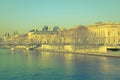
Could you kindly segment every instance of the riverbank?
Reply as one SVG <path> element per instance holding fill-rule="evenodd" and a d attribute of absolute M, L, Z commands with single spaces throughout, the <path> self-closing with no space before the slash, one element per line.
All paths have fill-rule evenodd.
<path fill-rule="evenodd" d="M 51 52 L 64 53 L 76 54 L 85 55 L 98 56 L 107 57 L 111 57 L 120 58 L 120 52 L 110 52 L 102 53 L 90 52 L 84 53 L 86 52 L 73 51 L 60 50 L 56 50 L 42 49 L 35 49 L 38 51 Z"/>
<path fill-rule="evenodd" d="M 86 51 L 88 52 L 82 51 L 75 51 L 61 50 L 47 49 L 36 48 L 34 49 L 29 49 L 23 46 L 22 47 L 20 46 L 19 48 L 19 46 L 12 48 L 8 46 L 3 46 L 3 48 L 11 49 L 12 51 L 17 50 L 34 50 L 38 51 L 51 52 L 64 53 L 76 54 L 85 55 L 98 56 L 107 57 L 111 57 L 120 58 L 120 51 L 116 52 L 118 51 L 114 52 L 110 51 L 112 52 L 101 52 L 103 53 L 95 52 L 90 52 Z"/>

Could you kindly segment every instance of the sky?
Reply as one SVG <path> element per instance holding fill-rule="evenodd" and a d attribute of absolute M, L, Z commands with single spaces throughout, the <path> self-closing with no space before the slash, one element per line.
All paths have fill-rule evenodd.
<path fill-rule="evenodd" d="M 39 29 L 46 25 L 49 26 L 53 27 L 54 26 L 58 26 L 64 28 L 75 27 L 73 26 L 80 25 L 88 25 L 93 24 L 97 22 L 120 22 L 120 0 L 0 0 L 0 36 L 1 36 L 5 33 L 3 32 L 8 32 L 13 33 L 14 31 L 18 31 L 18 33 L 25 33 L 34 28 L 39 28 Z"/>

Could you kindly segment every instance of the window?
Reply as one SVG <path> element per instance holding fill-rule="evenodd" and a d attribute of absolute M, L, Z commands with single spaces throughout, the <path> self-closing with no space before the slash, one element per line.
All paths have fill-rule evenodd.
<path fill-rule="evenodd" d="M 120 37 L 120 32 L 118 32 L 118 36 Z"/>
<path fill-rule="evenodd" d="M 108 36 L 110 36 L 110 32 L 108 32 Z"/>

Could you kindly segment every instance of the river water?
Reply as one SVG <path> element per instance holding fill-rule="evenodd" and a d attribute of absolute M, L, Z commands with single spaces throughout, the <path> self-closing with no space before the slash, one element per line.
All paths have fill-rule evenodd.
<path fill-rule="evenodd" d="M 34 51 L 18 50 L 12 51 L 8 49 L 6 49 L 0 48 L 0 80 L 120 80 L 120 58 L 106 57 L 93 56 L 76 54 L 63 53 L 47 52 Z"/>

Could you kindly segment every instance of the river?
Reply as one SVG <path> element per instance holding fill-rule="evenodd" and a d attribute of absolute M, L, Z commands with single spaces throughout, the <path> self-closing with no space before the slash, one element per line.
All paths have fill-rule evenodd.
<path fill-rule="evenodd" d="M 120 80 L 120 58 L 106 57 L 95 56 L 85 55 L 76 54 L 64 53 L 46 52 L 34 51 L 18 50 L 12 51 L 9 49 L 0 48 L 0 80 Z"/>

